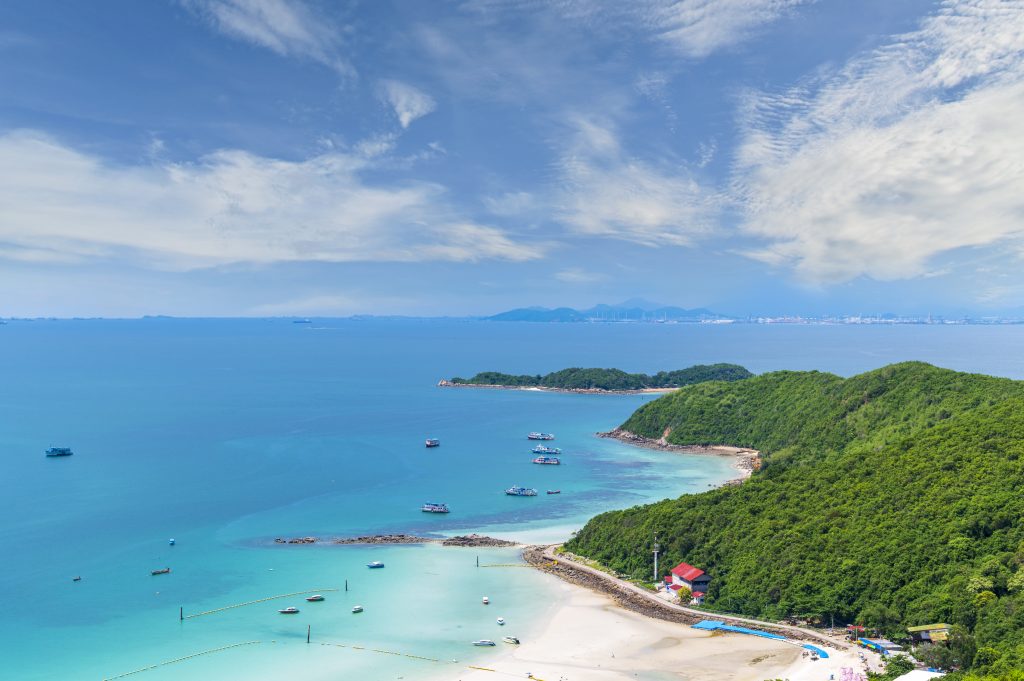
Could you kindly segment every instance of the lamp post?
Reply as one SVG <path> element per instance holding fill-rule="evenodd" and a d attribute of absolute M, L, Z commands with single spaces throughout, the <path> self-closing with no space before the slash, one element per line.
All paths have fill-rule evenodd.
<path fill-rule="evenodd" d="M 658 558 L 660 546 L 657 540 L 657 536 L 655 533 L 654 538 L 653 550 L 654 562 L 654 581 L 656 585 L 659 579 L 658 564 Z"/>

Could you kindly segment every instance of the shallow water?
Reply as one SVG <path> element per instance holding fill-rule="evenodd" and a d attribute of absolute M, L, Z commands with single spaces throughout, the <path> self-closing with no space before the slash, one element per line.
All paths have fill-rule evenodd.
<path fill-rule="evenodd" d="M 330 321 L 299 325 L 280 320 L 154 320 L 14 322 L 0 328 L 0 544 L 5 547 L 0 597 L 17 616 L 0 620 L 0 652 L 7 679 L 99 679 L 233 643 L 257 642 L 151 670 L 132 678 L 306 679 L 419 677 L 459 669 L 451 660 L 484 660 L 500 652 L 469 647 L 475 637 L 500 638 L 499 614 L 526 636 L 551 606 L 552 592 L 541 577 L 521 568 L 475 568 L 475 556 L 486 562 L 515 563 L 516 551 L 415 547 L 273 546 L 273 536 L 346 535 L 383 532 L 452 533 L 473 530 L 537 540 L 560 540 L 596 512 L 703 490 L 733 475 L 729 459 L 643 451 L 593 436 L 616 425 L 652 396 L 599 396 L 434 387 L 438 378 L 490 369 L 536 373 L 578 364 L 653 371 L 716 361 L 737 361 L 756 371 L 781 368 L 820 369 L 848 374 L 912 357 L 956 368 L 1022 377 L 1022 327 L 744 327 L 651 325 L 548 325 L 441 322 Z M 307 604 L 299 598 L 270 601 L 179 622 L 179 606 L 191 613 L 290 592 L 343 587 L 347 578 L 351 591 L 328 592 L 323 604 Z M 533 466 L 525 434 L 531 430 L 554 430 L 565 466 Z M 309 625 L 315 643 L 352 644 L 448 660 L 442 663 L 304 642 Z M 538 487 L 537 498 L 508 498 L 501 491 L 514 483 Z M 418 512 L 424 501 L 445 501 L 453 510 L 447 517 Z M 74 447 L 74 457 L 46 460 L 41 451 L 51 444 Z M 369 571 L 363 565 L 374 558 L 387 562 L 385 570 Z M 299 605 L 301 615 L 279 616 L 278 607 Z M 435 451 L 422 447 L 428 435 L 443 441 Z M 367 607 L 361 616 L 348 612 L 355 601 Z M 166 565 L 173 573 L 155 577 L 149 571 Z M 483 593 L 495 602 L 481 607 Z"/>

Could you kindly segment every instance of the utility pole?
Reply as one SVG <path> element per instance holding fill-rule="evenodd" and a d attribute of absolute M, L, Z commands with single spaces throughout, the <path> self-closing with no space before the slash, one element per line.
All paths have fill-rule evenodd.
<path fill-rule="evenodd" d="M 657 536 L 655 533 L 654 538 L 653 550 L 654 562 L 654 581 L 656 585 L 659 579 L 658 562 L 658 558 L 660 546 L 657 540 Z"/>

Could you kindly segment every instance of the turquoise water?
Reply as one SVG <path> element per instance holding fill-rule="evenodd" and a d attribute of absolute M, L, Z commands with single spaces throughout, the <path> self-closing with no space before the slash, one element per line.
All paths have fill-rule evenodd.
<path fill-rule="evenodd" d="M 509 619 L 508 633 L 528 634 L 542 620 L 554 592 L 544 579 L 523 568 L 476 569 L 474 561 L 515 563 L 515 551 L 422 547 L 279 547 L 269 542 L 274 536 L 343 535 L 385 532 L 450 533 L 472 531 L 558 540 L 597 512 L 704 489 L 733 475 L 726 458 L 671 455 L 639 450 L 592 436 L 623 421 L 648 396 L 598 396 L 435 388 L 438 378 L 490 369 L 536 373 L 579 364 L 649 371 L 715 361 L 737 361 L 758 372 L 777 368 L 820 369 L 849 374 L 906 358 L 1018 378 L 1024 376 L 1023 327 L 800 327 L 632 325 L 531 325 L 452 322 L 320 321 L 306 326 L 279 320 L 154 320 L 13 322 L 0 328 L 0 543 L 5 548 L 0 597 L 14 615 L 0 620 L 0 654 L 6 679 L 100 679 L 222 645 L 260 641 L 128 678 L 310 679 L 450 676 L 460 665 L 496 654 L 467 646 L 475 637 L 501 638 L 494 617 Z M 347 578 L 351 591 L 330 592 L 322 605 L 291 597 L 178 622 L 179 606 L 191 613 L 295 591 L 342 589 Z M 531 465 L 526 431 L 551 430 L 565 453 L 561 467 Z M 308 624 L 314 640 L 400 651 L 450 662 L 434 662 L 304 643 Z M 501 491 L 512 484 L 562 489 L 562 495 L 510 498 Z M 453 509 L 449 516 L 428 516 L 417 509 L 427 500 L 445 501 Z M 75 457 L 47 460 L 41 453 L 50 444 L 74 447 Z M 300 616 L 277 615 L 284 605 L 300 606 Z M 442 439 L 439 450 L 422 447 L 428 435 Z M 172 574 L 152 578 L 149 570 L 171 565 Z M 363 566 L 377 558 L 388 568 L 371 572 Z M 354 602 L 367 607 L 362 615 L 349 614 Z M 479 601 L 485 593 L 495 602 L 485 609 Z"/>

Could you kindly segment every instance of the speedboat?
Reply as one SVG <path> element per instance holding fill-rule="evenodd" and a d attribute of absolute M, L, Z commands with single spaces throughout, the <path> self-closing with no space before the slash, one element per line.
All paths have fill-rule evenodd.
<path fill-rule="evenodd" d="M 373 569 L 384 568 L 385 566 L 383 562 L 379 561 L 374 561 L 367 564 L 367 567 Z"/>
<path fill-rule="evenodd" d="M 496 623 L 500 626 L 504 626 L 506 622 L 504 618 L 502 617 L 498 617 L 496 621 Z"/>
<path fill-rule="evenodd" d="M 537 440 L 544 441 L 555 440 L 555 435 L 548 433 L 536 432 L 532 432 L 527 435 L 529 440 Z"/>
<path fill-rule="evenodd" d="M 359 605 L 355 605 L 352 609 L 351 612 L 355 614 L 355 613 L 359 613 L 363 612 L 363 606 Z"/>
<path fill-rule="evenodd" d="M 450 512 L 450 510 L 445 503 L 427 502 L 421 507 L 421 511 L 432 513 L 440 513 L 445 514 Z"/>
<path fill-rule="evenodd" d="M 151 570 L 151 575 L 156 575 L 167 574 L 171 572 L 171 569 L 168 567 L 166 567 L 162 569 Z"/>
<path fill-rule="evenodd" d="M 547 493 L 549 495 L 560 494 L 561 492 L 561 490 L 547 490 L 546 494 Z"/>
<path fill-rule="evenodd" d="M 277 611 L 281 614 L 297 614 L 300 612 L 298 608 L 294 607 L 288 607 Z"/>
<path fill-rule="evenodd" d="M 513 486 L 505 491 L 505 495 L 516 496 L 536 496 L 537 492 L 536 489 L 522 487 L 520 486 Z"/>
<path fill-rule="evenodd" d="M 477 640 L 472 642 L 472 645 L 477 646 L 494 646 L 496 645 L 494 641 L 487 639 Z"/>
<path fill-rule="evenodd" d="M 316 602 L 325 601 L 325 596 L 318 594 L 310 596 L 305 599 L 308 602 Z"/>
<path fill-rule="evenodd" d="M 483 596 L 482 599 L 482 603 L 485 605 L 489 604 L 489 599 L 487 596 Z"/>
<path fill-rule="evenodd" d="M 561 448 L 550 447 L 543 445 L 539 445 L 531 449 L 532 453 L 539 454 L 556 455 L 561 454 Z"/>
<path fill-rule="evenodd" d="M 174 538 L 170 538 L 168 543 L 169 543 L 170 546 L 174 546 L 176 543 L 175 539 Z"/>
<path fill-rule="evenodd" d="M 560 465 L 560 461 L 557 457 L 549 456 L 540 456 L 533 459 L 532 462 L 535 464 Z"/>
<path fill-rule="evenodd" d="M 428 448 L 434 448 L 440 446 L 440 440 L 435 438 L 427 438 L 425 441 L 425 446 Z"/>
<path fill-rule="evenodd" d="M 51 447 L 46 450 L 45 455 L 48 457 L 64 457 L 73 455 L 73 451 L 67 447 Z"/>
<path fill-rule="evenodd" d="M 505 636 L 502 640 L 506 643 L 517 645 L 519 645 L 520 641 L 517 637 L 511 636 Z"/>

